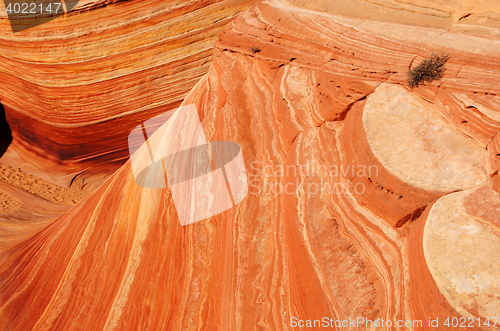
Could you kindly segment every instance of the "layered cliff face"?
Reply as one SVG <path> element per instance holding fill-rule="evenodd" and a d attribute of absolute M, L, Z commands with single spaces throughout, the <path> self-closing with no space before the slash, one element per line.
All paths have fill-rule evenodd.
<path fill-rule="evenodd" d="M 249 7 L 254 1 L 152 1 L 80 1 L 67 15 L 23 31 L 13 33 L 6 14 L 2 13 L 0 24 L 0 82 L 0 97 L 14 140 L 1 161 L 63 186 L 73 185 L 92 190 L 102 181 L 103 175 L 112 173 L 128 159 L 127 136 L 134 127 L 150 117 L 178 106 L 192 87 L 207 71 L 212 59 L 212 48 L 216 37 L 235 15 Z"/>
<path fill-rule="evenodd" d="M 461 329 L 444 325 L 446 318 L 467 318 L 468 330 L 500 329 L 477 323 L 498 315 L 498 219 L 499 208 L 497 98 L 499 92 L 498 38 L 369 21 L 310 11 L 280 2 L 259 4 L 238 17 L 218 36 L 209 73 L 191 90 L 182 105 L 196 105 L 207 141 L 234 141 L 241 147 L 249 184 L 247 197 L 235 207 L 200 222 L 181 227 L 170 188 L 147 189 L 136 184 L 130 160 L 81 203 L 35 235 L 15 238 L 0 256 L 0 316 L 7 330 L 139 330 L 257 330 L 298 330 L 298 320 L 326 320 L 330 329 L 349 330 L 426 330 Z M 410 91 L 405 86 L 407 69 L 435 51 L 450 54 L 444 79 Z M 429 326 L 428 318 L 439 319 L 439 327 Z M 335 326 L 335 320 L 349 323 Z"/>

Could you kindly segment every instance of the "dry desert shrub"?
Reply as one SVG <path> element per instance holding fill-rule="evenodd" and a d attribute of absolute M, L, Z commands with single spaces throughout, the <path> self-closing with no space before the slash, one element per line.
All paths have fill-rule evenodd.
<path fill-rule="evenodd" d="M 253 55 L 254 54 L 260 52 L 260 49 L 258 47 L 254 46 L 253 45 L 250 49 Z"/>
<path fill-rule="evenodd" d="M 438 55 L 432 54 L 430 58 L 425 59 L 418 65 L 414 68 L 409 71 L 408 75 L 408 79 L 407 83 L 410 88 L 418 87 L 420 85 L 424 85 L 433 81 L 441 79 L 446 69 L 444 65 L 447 61 L 449 59 L 449 55 L 445 54 Z"/>

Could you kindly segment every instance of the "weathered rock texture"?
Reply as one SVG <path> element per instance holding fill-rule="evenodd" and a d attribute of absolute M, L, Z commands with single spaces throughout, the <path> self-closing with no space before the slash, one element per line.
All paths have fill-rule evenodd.
<path fill-rule="evenodd" d="M 0 163 L 0 251 L 4 250 L 27 237 L 32 236 L 62 215 L 69 211 L 71 206 L 78 204 L 90 192 L 82 191 L 76 188 L 65 188 L 45 181 L 21 170 L 10 167 Z"/>
<path fill-rule="evenodd" d="M 68 15 L 21 32 L 13 33 L 6 16 L 2 16 L 0 22 L 0 82 L 0 96 L 14 139 L 2 162 L 15 167 L 22 166 L 24 170 L 66 187 L 72 183 L 82 188 L 90 182 L 101 182 L 102 176 L 113 172 L 128 159 L 127 136 L 134 127 L 150 117 L 178 106 L 189 91 L 207 71 L 212 59 L 212 49 L 216 37 L 236 14 L 248 8 L 254 1 L 147 1 L 81 1 Z"/>
<path fill-rule="evenodd" d="M 479 132 L 482 124 L 497 116 L 492 106 L 500 89 L 499 40 L 495 37 L 463 34 L 437 29 L 414 27 L 348 18 L 310 11 L 278 2 L 260 4 L 241 15 L 221 33 L 214 49 L 214 61 L 207 75 L 192 90 L 182 104 L 196 104 L 207 140 L 232 140 L 241 146 L 250 185 L 248 195 L 238 206 L 204 221 L 180 227 L 170 189 L 144 189 L 135 183 L 130 163 L 125 164 L 88 198 L 35 235 L 19 241 L 0 255 L 0 314 L 5 330 L 261 330 L 291 330 L 290 318 L 347 320 L 354 318 L 390 321 L 422 320 L 422 327 L 386 328 L 392 330 L 438 330 L 428 326 L 428 317 L 438 317 L 442 324 L 447 317 L 483 317 L 498 312 L 498 260 L 493 251 L 498 244 L 498 179 L 490 179 L 492 151 L 499 145 L 478 139 L 496 134 Z M 444 79 L 411 91 L 403 88 L 409 66 L 433 52 L 443 51 L 451 55 Z M 482 95 L 466 102 L 485 114 L 477 123 L 475 131 L 457 128 L 454 119 L 462 110 L 445 112 L 434 103 L 440 92 Z M 456 262 L 444 274 L 439 264 L 446 257 Z M 380 327 L 362 325 L 341 330 L 380 330 Z M 405 159 L 419 157 L 422 166 L 406 165 Z M 483 238 L 493 246 L 478 249 L 474 244 Z M 449 166 L 441 182 L 439 176 L 446 161 Z M 481 258 L 472 262 L 469 251 L 476 251 Z M 455 218 L 457 211 L 466 210 L 462 220 Z M 380 124 L 387 132 L 377 132 L 377 120 Z M 400 149 L 400 156 L 386 148 Z M 379 173 L 369 173 L 374 164 Z M 465 286 L 454 288 L 454 280 Z M 473 269 L 459 269 L 470 263 Z M 468 177 L 456 175 L 462 170 Z"/>
<path fill-rule="evenodd" d="M 485 185 L 442 197 L 425 211 L 416 227 L 412 231 L 410 245 L 410 258 L 413 262 L 410 266 L 410 271 L 414 275 L 415 285 L 410 292 L 412 308 L 418 318 L 440 318 L 443 324 L 447 319 L 455 317 L 473 327 L 467 329 L 481 330 L 488 329 L 485 324 L 492 321 L 491 316 L 499 316 L 499 271 L 500 265 L 496 260 L 500 247 L 499 220 L 500 210 L 500 195 L 498 189 L 498 178 L 494 178 Z"/>
<path fill-rule="evenodd" d="M 356 173 L 351 173 L 348 177 L 353 183 L 367 188 L 365 194 L 357 195 L 359 201 L 388 221 L 393 225 L 399 226 L 411 219 L 416 219 L 428 204 L 443 194 L 478 186 L 486 182 L 489 177 L 488 164 L 488 153 L 480 143 L 462 132 L 438 114 L 434 106 L 430 105 L 415 94 L 398 85 L 382 84 L 364 101 L 355 105 L 350 111 L 346 120 L 344 140 L 348 164 L 367 169 L 374 168 L 366 175 L 360 176 Z"/>
<path fill-rule="evenodd" d="M 327 12 L 332 14 L 358 18 L 373 21 L 402 24 L 423 27 L 428 27 L 442 29 L 454 32 L 462 32 L 486 35 L 499 36 L 500 23 L 498 19 L 498 13 L 500 4 L 497 0 L 493 1 L 475 0 L 459 0 L 450 2 L 430 1 L 406 1 L 376 0 L 372 1 L 360 0 L 343 1 L 339 0 L 321 0 L 317 1 L 297 0 L 289 0 L 293 4 L 309 9 Z"/>

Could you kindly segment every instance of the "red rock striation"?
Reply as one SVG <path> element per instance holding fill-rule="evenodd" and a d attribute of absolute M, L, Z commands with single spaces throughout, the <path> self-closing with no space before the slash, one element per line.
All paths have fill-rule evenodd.
<path fill-rule="evenodd" d="M 112 173 L 128 159 L 127 136 L 133 128 L 148 118 L 178 106 L 189 91 L 207 71 L 212 60 L 212 47 L 218 34 L 236 14 L 248 8 L 254 1 L 202 1 L 168 2 L 151 0 L 144 2 L 112 1 L 82 1 L 67 15 L 24 31 L 13 33 L 4 12 L 0 21 L 0 80 L 2 84 L 0 96 L 14 140 L 1 161 L 14 167 L 22 165 L 23 169 L 65 187 L 72 183 L 82 188 L 92 182 L 101 183 L 103 175 Z M 89 190 L 97 186 L 90 184 Z"/>
<path fill-rule="evenodd" d="M 493 138 L 500 129 L 500 114 L 497 109 L 500 109 L 500 98 L 495 95 L 487 93 L 479 95 L 478 93 L 464 91 L 451 93 L 444 90 L 440 90 L 435 100 L 435 104 L 438 110 L 449 120 L 464 132 L 474 138 L 486 145 L 491 142 Z"/>

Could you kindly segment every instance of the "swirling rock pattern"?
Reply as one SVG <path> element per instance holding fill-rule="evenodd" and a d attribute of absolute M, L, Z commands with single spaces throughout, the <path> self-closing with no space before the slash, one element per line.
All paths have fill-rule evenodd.
<path fill-rule="evenodd" d="M 457 291 L 449 274 L 440 274 L 441 244 L 447 244 L 446 256 L 466 264 L 471 262 L 467 250 L 483 237 L 473 238 L 466 226 L 444 227 L 457 210 L 466 210 L 466 217 L 492 245 L 497 245 L 498 179 L 488 179 L 492 151 L 497 147 L 479 139 L 473 132 L 457 128 L 437 106 L 423 105 L 425 101 L 433 103 L 440 91 L 484 94 L 481 104 L 494 102 L 500 71 L 496 37 L 464 34 L 442 30 L 398 25 L 318 13 L 277 1 L 262 3 L 240 15 L 219 35 L 209 73 L 195 85 L 182 104 L 196 104 L 207 141 L 234 141 L 240 145 L 248 174 L 249 194 L 238 206 L 203 221 L 180 227 L 170 189 L 147 189 L 136 185 L 130 163 L 124 165 L 81 203 L 31 237 L 13 245 L 0 254 L 0 317 L 6 330 L 200 330 L 291 330 L 290 318 L 347 320 L 359 317 L 375 321 L 423 320 L 422 326 L 385 329 L 437 330 L 427 325 L 427 317 L 478 317 L 496 313 L 497 269 L 489 247 L 480 249 L 481 257 L 475 264 L 485 288 L 469 290 L 467 300 Z M 449 176 L 445 188 L 436 184 L 436 169 L 428 168 L 432 176 L 417 176 L 423 169 L 405 168 L 376 144 L 384 142 L 384 136 L 373 135 L 375 127 L 369 113 L 377 111 L 397 128 L 416 129 L 401 115 L 390 118 L 387 107 L 393 94 L 401 94 L 406 102 L 415 104 L 411 110 L 437 121 L 427 125 L 448 132 L 447 139 L 409 132 L 418 152 L 432 161 L 448 154 L 458 168 L 474 173 L 466 179 Z M 444 79 L 411 91 L 403 87 L 409 65 L 426 55 L 443 49 L 451 56 Z M 356 168 L 375 164 L 379 169 L 377 180 L 389 185 L 381 188 Z M 467 150 L 478 158 L 471 160 L 449 150 L 449 141 L 468 144 Z M 467 270 L 456 270 L 456 276 L 475 287 L 473 275 Z M 453 254 L 457 244 L 436 231 L 464 238 L 464 246 Z M 348 326 L 338 330 L 380 330 L 380 326 Z M 475 41 L 473 51 L 466 42 Z M 410 217 L 399 221 L 408 212 Z"/>
<path fill-rule="evenodd" d="M 0 65 L 0 96 L 14 139 L 2 162 L 15 167 L 22 165 L 24 170 L 63 186 L 74 185 L 91 190 L 101 182 L 103 175 L 112 173 L 128 159 L 127 136 L 133 128 L 150 117 L 178 106 L 192 87 L 206 74 L 212 59 L 212 47 L 218 34 L 236 14 L 248 8 L 255 1 L 151 1 L 81 1 L 68 15 L 24 31 L 12 34 L 6 13 L 0 14 L 0 46 L 2 50 Z"/>
<path fill-rule="evenodd" d="M 455 92 L 453 93 L 440 90 L 435 100 L 436 108 L 440 111 L 443 116 L 449 120 L 465 133 L 476 139 L 485 145 L 491 142 L 495 135 L 500 129 L 500 115 L 498 111 L 500 104 L 500 99 L 495 95 L 486 94 L 480 95 L 476 93 L 464 92 Z"/>

